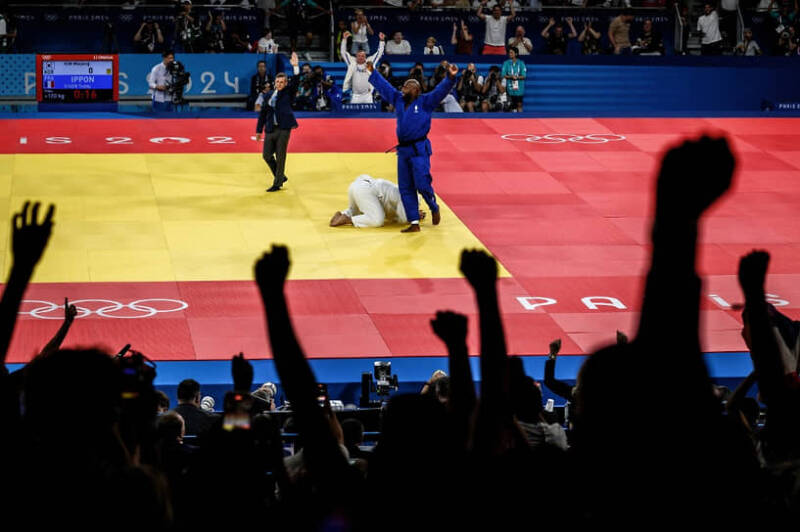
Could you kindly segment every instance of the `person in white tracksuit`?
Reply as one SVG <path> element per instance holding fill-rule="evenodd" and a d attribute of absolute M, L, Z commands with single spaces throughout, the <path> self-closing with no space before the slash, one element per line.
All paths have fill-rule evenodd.
<path fill-rule="evenodd" d="M 368 81 L 370 74 L 366 67 L 366 63 L 370 62 L 374 65 L 378 64 L 384 52 L 385 46 L 385 34 L 379 33 L 379 44 L 378 51 L 374 54 L 368 57 L 364 51 L 359 51 L 354 58 L 347 50 L 346 42 L 351 33 L 345 32 L 343 35 L 340 51 L 342 58 L 347 66 L 347 70 L 343 84 L 343 91 L 351 90 L 351 96 L 350 103 L 356 104 L 360 103 L 373 104 L 373 87 Z"/>
<path fill-rule="evenodd" d="M 346 210 L 335 213 L 330 222 L 331 227 L 350 225 L 358 228 L 373 227 L 380 227 L 387 223 L 397 223 L 404 224 L 408 222 L 401 198 L 398 186 L 387 180 L 374 178 L 366 174 L 361 174 L 350 185 L 348 190 L 349 206 Z M 424 218 L 425 212 L 420 210 L 420 219 Z"/>

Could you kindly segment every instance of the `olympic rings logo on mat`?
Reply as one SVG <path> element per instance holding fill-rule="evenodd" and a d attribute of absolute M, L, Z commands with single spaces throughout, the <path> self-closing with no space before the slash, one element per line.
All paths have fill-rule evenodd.
<path fill-rule="evenodd" d="M 160 313 L 168 313 L 182 311 L 190 306 L 185 301 L 173 299 L 155 298 L 134 300 L 127 304 L 111 300 L 101 299 L 82 299 L 70 301 L 70 305 L 75 305 L 77 312 L 76 318 L 83 318 L 95 315 L 103 318 L 120 319 L 132 319 L 149 318 Z M 22 300 L 23 308 L 27 305 L 37 305 L 29 310 L 22 310 L 18 313 L 40 319 L 64 320 L 64 304 L 41 300 Z"/>
<path fill-rule="evenodd" d="M 522 141 L 541 144 L 557 144 L 571 142 L 581 144 L 600 144 L 619 141 L 626 140 L 625 136 L 614 134 L 602 134 L 596 134 L 578 135 L 572 134 L 547 134 L 543 135 L 525 134 L 505 134 L 501 136 L 502 139 L 512 141 Z"/>

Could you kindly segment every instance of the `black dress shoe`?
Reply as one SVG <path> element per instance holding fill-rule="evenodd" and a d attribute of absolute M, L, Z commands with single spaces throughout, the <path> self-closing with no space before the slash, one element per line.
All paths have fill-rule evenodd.
<path fill-rule="evenodd" d="M 267 189 L 267 192 L 273 192 L 277 191 L 281 189 L 281 187 L 277 185 L 273 185 Z"/>

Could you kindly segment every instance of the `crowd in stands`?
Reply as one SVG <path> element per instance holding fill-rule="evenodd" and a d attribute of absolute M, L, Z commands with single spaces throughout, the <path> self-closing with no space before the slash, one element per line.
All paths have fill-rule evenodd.
<path fill-rule="evenodd" d="M 83 530 L 205 530 L 238 527 L 301 530 L 453 530 L 541 528 L 715 527 L 772 529 L 797 519 L 800 508 L 800 383 L 797 372 L 798 325 L 768 305 L 764 289 L 770 254 L 758 250 L 740 258 L 738 279 L 744 295 L 743 332 L 755 370 L 733 394 L 713 385 L 704 364 L 699 339 L 701 281 L 695 267 L 701 217 L 731 188 L 735 161 L 725 139 L 703 138 L 676 146 L 665 154 L 656 182 L 650 261 L 637 332 L 587 356 L 573 387 L 553 379 L 558 343 L 551 344 L 544 385 L 570 402 L 569 438 L 542 403 L 541 383 L 525 374 L 521 360 L 508 354 L 498 296 L 498 265 L 485 251 L 463 251 L 459 268 L 474 291 L 480 340 L 480 382 L 477 394 L 467 350 L 468 317 L 449 311 L 432 312 L 431 327 L 449 352 L 447 375 L 435 374 L 422 393 L 393 395 L 383 411 L 377 444 L 370 451 L 359 446 L 364 429 L 355 421 L 340 423 L 323 396 L 294 330 L 284 291 L 290 266 L 289 251 L 278 244 L 255 261 L 254 274 L 263 305 L 270 346 L 282 390 L 291 405 L 291 418 L 281 427 L 273 414 L 275 385 L 254 386 L 252 366 L 241 353 L 231 360 L 232 387 L 217 415 L 206 411 L 197 381 L 185 380 L 178 388 L 178 405 L 169 410 L 168 400 L 152 386 L 158 367 L 137 351 L 114 355 L 94 349 L 60 349 L 76 311 L 65 302 L 65 323 L 41 353 L 16 373 L 0 372 L 0 453 L 4 481 L 3 520 L 35 530 L 76 526 Z M 46 249 L 56 215 L 52 205 L 43 216 L 40 205 L 27 203 L 11 220 L 11 268 L 0 302 L 0 364 L 5 361 L 25 289 Z M 747 394 L 755 383 L 765 410 L 764 425 L 759 422 L 759 404 Z M 286 456 L 282 433 L 296 434 L 293 454 Z M 634 391 L 637 396 L 621 405 L 620 395 Z"/>
<path fill-rule="evenodd" d="M 403 38 L 403 27 L 379 28 L 390 36 L 386 51 L 387 55 L 450 55 L 505 54 L 508 46 L 516 46 L 521 54 L 566 54 L 569 41 L 577 40 L 581 54 L 631 54 L 664 55 L 663 36 L 653 28 L 651 17 L 659 12 L 639 12 L 635 23 L 630 7 L 664 8 L 674 15 L 677 8 L 685 28 L 684 40 L 692 33 L 701 38 L 703 55 L 758 55 L 766 51 L 772 55 L 798 55 L 799 0 L 723 0 L 707 4 L 696 19 L 690 16 L 686 2 L 610 0 L 572 0 L 519 2 L 515 0 L 464 0 L 443 2 L 414 0 L 405 6 L 413 10 L 446 7 L 458 8 L 459 20 L 454 26 L 450 41 L 437 41 L 436 37 L 428 36 L 414 43 Z M 148 5 L 174 4 L 174 18 L 166 24 L 142 15 L 139 29 L 132 35 L 114 35 L 112 39 L 130 39 L 138 53 L 157 53 L 167 50 L 194 53 L 276 53 L 277 45 L 265 46 L 264 42 L 272 40 L 271 30 L 277 28 L 280 37 L 289 39 L 286 51 L 309 51 L 316 34 L 320 39 L 316 45 L 321 51 L 328 48 L 327 20 L 332 14 L 327 3 L 310 0 L 263 0 L 239 2 L 214 1 L 211 7 L 196 7 L 188 0 L 130 4 L 134 15 Z M 376 32 L 369 20 L 370 13 L 357 8 L 352 20 L 337 20 L 334 37 L 334 52 L 337 56 L 343 33 L 349 32 L 348 49 L 370 51 L 370 40 Z M 514 23 L 515 14 L 523 10 L 539 9 L 543 7 L 562 6 L 576 8 L 572 16 L 551 17 L 544 27 L 527 28 Z M 249 7 L 263 11 L 264 33 L 239 23 L 231 23 L 224 18 L 228 6 Z M 0 52 L 13 50 L 18 27 L 11 10 L 0 8 Z M 598 7 L 627 10 L 606 26 L 590 17 L 583 20 L 580 8 Z M 767 14 L 757 28 L 738 29 L 738 8 Z M 476 33 L 483 36 L 483 42 L 478 42 L 472 37 Z M 753 34 L 770 41 L 758 43 Z M 536 42 L 540 34 L 544 41 Z"/>

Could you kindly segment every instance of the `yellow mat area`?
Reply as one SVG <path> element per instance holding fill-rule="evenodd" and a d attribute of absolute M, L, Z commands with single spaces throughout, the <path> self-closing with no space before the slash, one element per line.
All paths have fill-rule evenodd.
<path fill-rule="evenodd" d="M 205 154 L 96 154 L 0 155 L 0 241 L 4 250 L 4 271 L 9 267 L 9 218 L 28 199 L 57 204 L 56 225 L 51 243 L 33 281 L 42 282 L 82 282 L 236 280 L 251 279 L 254 259 L 274 242 L 289 245 L 293 262 L 292 279 L 421 278 L 458 277 L 458 256 L 463 247 L 484 247 L 442 201 L 442 224 L 436 227 L 424 222 L 421 234 L 401 234 L 397 225 L 377 229 L 331 228 L 327 224 L 335 211 L 347 208 L 347 187 L 361 173 L 396 181 L 395 155 L 374 153 L 290 154 L 286 171 L 289 181 L 282 192 L 266 193 L 268 169 L 258 154 Z"/>

